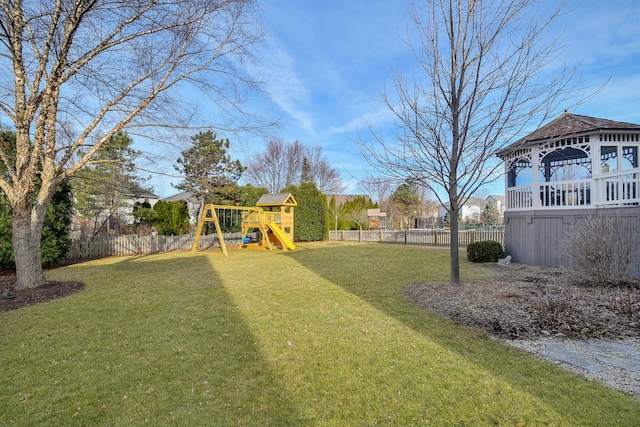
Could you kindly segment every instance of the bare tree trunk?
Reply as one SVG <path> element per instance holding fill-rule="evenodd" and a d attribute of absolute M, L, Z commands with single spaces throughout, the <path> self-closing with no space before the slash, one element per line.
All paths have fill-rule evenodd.
<path fill-rule="evenodd" d="M 448 195 L 451 233 L 451 284 L 460 283 L 458 245 L 458 213 L 462 203 L 484 186 L 500 178 L 502 165 L 495 160 L 495 153 L 503 148 L 525 129 L 543 121 L 562 106 L 574 99 L 578 102 L 584 99 L 580 85 L 572 82 L 578 68 L 568 67 L 554 75 L 549 75 L 551 65 L 559 56 L 558 39 L 550 38 L 552 21 L 561 15 L 566 1 L 550 7 L 541 7 L 538 0 L 504 0 L 482 1 L 441 0 L 412 2 L 409 11 L 416 32 L 405 40 L 414 54 L 419 72 L 397 73 L 393 77 L 396 95 L 389 97 L 383 89 L 382 99 L 395 117 L 393 137 L 388 137 L 369 126 L 374 141 L 359 140 L 361 151 L 370 165 L 389 178 L 403 181 L 407 179 L 432 191 L 442 206 L 448 206 L 443 194 Z"/>
<path fill-rule="evenodd" d="M 450 217 L 450 231 L 451 235 L 450 240 L 450 283 L 453 285 L 457 285 L 461 284 L 460 275 L 459 239 L 459 210 L 457 203 L 451 202 L 451 209 L 449 213 Z"/>
<path fill-rule="evenodd" d="M 40 244 L 41 239 L 44 215 L 40 215 L 42 218 L 31 219 L 32 211 L 28 205 L 21 205 L 13 208 L 12 221 L 12 240 L 15 260 L 17 281 L 16 284 L 16 289 L 24 289 L 37 287 L 45 284 L 45 279 L 43 274 L 41 248 Z"/>

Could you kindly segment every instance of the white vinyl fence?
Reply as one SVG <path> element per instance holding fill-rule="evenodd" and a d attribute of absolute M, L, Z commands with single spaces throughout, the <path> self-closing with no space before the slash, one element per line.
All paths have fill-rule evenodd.
<path fill-rule="evenodd" d="M 335 230 L 330 231 L 330 240 L 339 241 L 346 241 L 369 242 L 410 244 L 449 247 L 451 242 L 451 233 L 447 230 L 429 230 L 411 229 L 409 230 Z M 499 242 L 504 245 L 504 229 L 481 230 L 462 230 L 458 232 L 459 247 L 465 247 L 474 242 L 491 240 Z"/>

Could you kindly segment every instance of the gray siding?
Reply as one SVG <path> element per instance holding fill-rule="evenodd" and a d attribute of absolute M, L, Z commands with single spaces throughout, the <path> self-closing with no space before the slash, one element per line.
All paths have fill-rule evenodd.
<path fill-rule="evenodd" d="M 574 224 L 581 219 L 593 213 L 593 209 L 558 209 L 560 210 L 514 211 L 505 211 L 505 247 L 506 253 L 512 256 L 513 262 L 531 265 L 562 267 L 567 267 L 567 261 L 564 255 L 564 241 Z M 611 214 L 629 216 L 635 219 L 634 224 L 636 237 L 639 228 L 640 218 L 640 207 L 634 206 L 620 209 L 610 209 Z M 633 255 L 632 270 L 635 276 L 640 277 L 640 253 Z M 594 235 L 594 245 L 596 240 Z"/>

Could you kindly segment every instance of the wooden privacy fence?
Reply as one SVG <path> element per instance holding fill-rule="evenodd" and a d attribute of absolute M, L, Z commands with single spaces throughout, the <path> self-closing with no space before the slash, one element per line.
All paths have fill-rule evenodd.
<path fill-rule="evenodd" d="M 121 255 L 151 253 L 165 252 L 177 250 L 190 250 L 195 237 L 194 233 L 176 236 L 166 236 L 162 235 L 146 236 L 125 235 L 121 236 L 84 236 L 72 238 L 70 248 L 65 258 L 89 258 L 116 255 Z M 217 234 L 202 235 L 197 246 L 202 249 L 210 247 L 219 246 Z M 223 234 L 226 245 L 241 243 L 241 232 Z M 255 238 L 254 233 L 249 233 L 246 237 Z"/>
<path fill-rule="evenodd" d="M 447 230 L 336 230 L 330 231 L 330 240 L 345 241 L 392 243 L 396 243 L 435 246 L 450 246 L 451 242 L 451 233 Z M 465 247 L 474 242 L 492 240 L 497 241 L 504 245 L 504 229 L 494 229 L 490 230 L 463 230 L 458 233 L 459 247 Z"/>

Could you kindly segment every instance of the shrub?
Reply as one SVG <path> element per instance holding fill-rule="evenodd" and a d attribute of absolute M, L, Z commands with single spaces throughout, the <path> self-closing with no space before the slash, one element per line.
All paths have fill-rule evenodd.
<path fill-rule="evenodd" d="M 467 257 L 470 262 L 478 263 L 487 262 L 497 262 L 500 258 L 504 258 L 505 254 L 503 247 L 498 241 L 482 241 L 472 243 L 467 246 Z"/>
<path fill-rule="evenodd" d="M 589 281 L 604 284 L 618 283 L 624 277 L 629 276 L 635 264 L 640 242 L 637 238 L 637 219 L 631 216 L 624 216 L 621 211 L 608 210 L 596 210 L 590 213 L 583 218 L 579 218 L 565 237 L 563 252 L 569 266 L 583 274 Z"/>
<path fill-rule="evenodd" d="M 63 181 L 56 189 L 47 211 L 42 230 L 41 247 L 42 264 L 43 268 L 50 268 L 55 266 L 67 252 L 70 245 L 68 232 L 72 216 L 73 206 L 71 188 L 69 182 Z M 15 270 L 15 262 L 12 243 L 12 234 L 11 207 L 5 196 L 0 193 L 0 269 L 9 270 Z"/>
<path fill-rule="evenodd" d="M 153 224 L 159 234 L 166 235 L 181 235 L 189 232 L 189 214 L 187 204 L 184 200 L 169 202 L 160 200 L 153 206 Z"/>
<path fill-rule="evenodd" d="M 306 182 L 297 186 L 293 185 L 286 188 L 281 192 L 291 193 L 294 197 L 298 205 L 295 209 L 295 214 L 294 241 L 320 241 L 324 239 L 328 236 L 327 219 L 327 201 L 326 196 L 319 191 L 314 183 Z"/>

